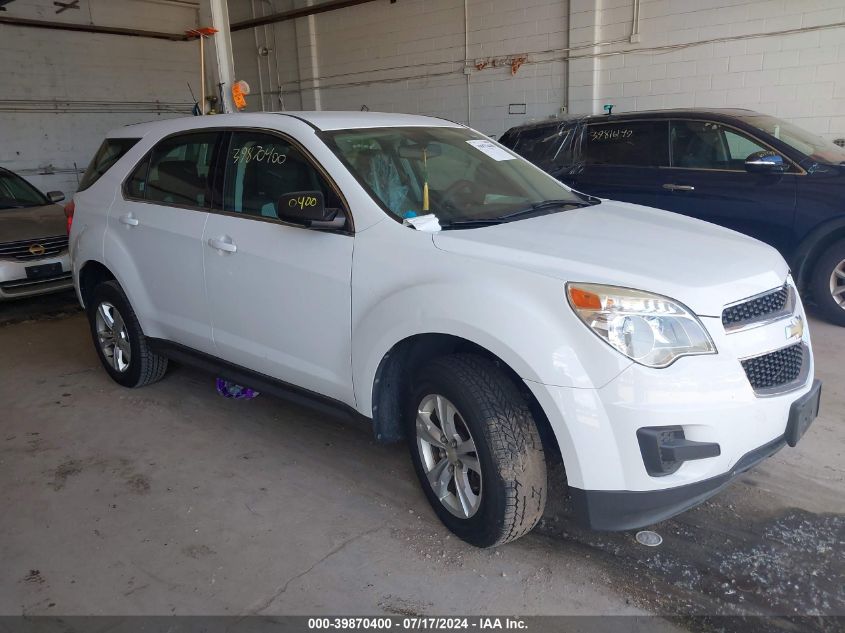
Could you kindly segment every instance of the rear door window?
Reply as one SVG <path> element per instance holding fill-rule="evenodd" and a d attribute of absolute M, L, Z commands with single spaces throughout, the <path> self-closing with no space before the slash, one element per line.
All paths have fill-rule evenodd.
<path fill-rule="evenodd" d="M 149 158 L 149 165 L 146 171 L 146 178 L 142 180 L 144 160 L 135 170 L 127 183 L 128 194 L 137 193 L 142 194 L 144 200 L 171 205 L 207 209 L 211 206 L 214 158 L 221 134 L 215 132 L 200 132 L 174 136 L 164 140 L 154 147 Z"/>
<path fill-rule="evenodd" d="M 111 139 L 106 139 L 101 145 L 88 167 L 79 184 L 78 191 L 83 191 L 91 186 L 141 139 L 136 138 L 115 138 Z"/>
<path fill-rule="evenodd" d="M 668 121 L 616 121 L 607 123 L 597 123 L 586 126 L 582 142 L 582 161 L 589 165 L 603 165 L 649 167 L 664 167 L 669 165 Z"/>

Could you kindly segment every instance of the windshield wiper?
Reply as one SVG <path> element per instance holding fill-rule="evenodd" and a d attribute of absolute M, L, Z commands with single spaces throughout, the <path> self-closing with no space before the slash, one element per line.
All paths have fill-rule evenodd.
<path fill-rule="evenodd" d="M 571 208 L 579 208 L 592 206 L 598 202 L 590 201 L 580 201 L 564 200 L 558 199 L 556 200 L 548 200 L 532 204 L 532 205 L 501 216 L 488 218 L 471 218 L 456 220 L 440 225 L 444 228 L 453 227 L 483 226 L 499 224 L 511 221 L 549 209 L 564 207 Z"/>
<path fill-rule="evenodd" d="M 545 210 L 562 207 L 581 208 L 581 207 L 590 206 L 595 203 L 583 201 L 561 200 L 548 200 L 536 203 L 524 208 L 499 217 L 498 220 L 506 221 Z"/>
<path fill-rule="evenodd" d="M 441 228 L 445 229 L 455 227 L 483 226 L 501 224 L 503 220 L 496 218 L 468 218 L 441 223 Z"/>

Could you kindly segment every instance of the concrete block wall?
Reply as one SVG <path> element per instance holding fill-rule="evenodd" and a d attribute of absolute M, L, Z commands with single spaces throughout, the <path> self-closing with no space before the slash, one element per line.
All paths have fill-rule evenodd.
<path fill-rule="evenodd" d="M 471 61 L 527 54 L 527 61 L 513 78 L 506 67 L 472 70 L 469 93 L 464 68 L 464 13 L 462 0 L 382 0 L 317 16 L 276 25 L 281 74 L 287 108 L 361 109 L 423 113 L 469 123 L 495 137 L 514 124 L 558 115 L 566 105 L 571 113 L 601 112 L 604 103 L 614 103 L 616 111 L 682 107 L 748 107 L 782 117 L 829 138 L 845 137 L 845 27 L 783 35 L 765 35 L 780 31 L 845 23 L 845 0 L 640 0 L 639 42 L 631 42 L 634 0 L 468 0 L 469 49 L 466 57 Z M 248 75 L 255 64 L 253 31 L 238 35 L 235 56 L 236 68 Z M 277 11 L 293 6 L 294 0 L 252 0 L 257 8 L 273 2 Z M 249 11 L 249 0 L 229 0 L 230 13 Z M 508 114 L 508 105 L 525 103 L 525 114 Z M 565 50 L 571 46 L 567 103 Z"/>
<path fill-rule="evenodd" d="M 305 19 L 280 23 L 274 27 L 280 55 L 283 96 L 288 109 L 303 108 L 340 109 L 420 113 L 466 123 L 495 136 L 524 121 L 558 115 L 564 104 L 564 62 L 539 55 L 512 75 L 506 59 L 534 51 L 549 51 L 567 46 L 566 2 L 559 0 L 468 0 L 468 59 L 489 62 L 483 70 L 472 68 L 467 89 L 464 3 L 460 0 L 402 0 L 393 4 L 386 0 L 371 3 L 321 14 Z M 253 89 L 249 109 L 261 109 L 256 87 L 249 77 L 256 78 L 255 36 L 262 45 L 274 37 L 260 29 L 232 34 L 236 75 L 246 77 Z M 229 0 L 230 19 L 251 17 L 250 1 Z M 293 3 L 275 2 L 277 12 L 291 7 Z M 265 98 L 265 107 L 278 105 L 274 98 Z M 255 0 L 257 14 L 265 0 Z M 296 50 L 289 48 L 294 37 Z M 268 84 L 266 68 L 263 83 Z"/>
<path fill-rule="evenodd" d="M 73 166 L 84 169 L 109 129 L 122 125 L 190 113 L 191 102 L 187 82 L 199 93 L 199 56 L 197 43 L 17 27 L 0 24 L 0 133 L 0 165 L 19 173 L 43 191 L 59 190 L 70 196 L 76 188 L 78 174 Z M 2 15 L 33 19 L 113 26 L 179 33 L 197 25 L 197 11 L 189 7 L 144 0 L 81 0 L 79 9 L 56 14 L 52 0 L 29 0 L 8 4 Z"/>
<path fill-rule="evenodd" d="M 598 49 L 603 53 L 628 51 L 581 62 L 584 72 L 572 75 L 570 108 L 575 112 L 601 112 L 604 103 L 614 103 L 616 111 L 687 107 L 729 107 L 750 108 L 787 119 L 811 131 L 831 139 L 845 137 L 845 27 L 758 37 L 756 35 L 845 23 L 845 0 L 642 0 L 640 7 L 640 42 L 631 44 L 632 0 L 573 0 L 572 24 L 589 24 L 596 41 L 624 40 Z"/>

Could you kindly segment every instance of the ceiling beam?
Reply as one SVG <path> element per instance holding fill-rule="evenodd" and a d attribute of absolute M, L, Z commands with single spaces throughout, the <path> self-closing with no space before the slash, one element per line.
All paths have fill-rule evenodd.
<path fill-rule="evenodd" d="M 354 6 L 376 1 L 377 0 L 328 0 L 321 3 L 308 6 L 275 13 L 264 16 L 233 23 L 231 27 L 231 32 L 262 26 L 273 23 L 287 21 L 294 19 Z M 391 0 L 392 3 L 396 0 Z"/>
<path fill-rule="evenodd" d="M 186 41 L 193 38 L 187 37 L 183 34 L 176 34 L 127 28 L 77 24 L 66 22 L 57 22 L 37 20 L 0 15 L 0 24 L 6 24 L 14 26 L 39 28 L 57 30 L 116 35 L 142 37 L 173 41 Z"/>

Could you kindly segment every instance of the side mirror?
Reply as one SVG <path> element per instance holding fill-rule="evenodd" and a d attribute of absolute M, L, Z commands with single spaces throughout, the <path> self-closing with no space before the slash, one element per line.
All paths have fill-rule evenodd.
<path fill-rule="evenodd" d="M 302 191 L 285 194 L 277 202 L 277 215 L 282 220 L 307 227 L 320 228 L 343 228 L 346 219 L 342 216 L 338 216 L 338 210 L 325 207 L 324 197 L 322 191 Z"/>
<path fill-rule="evenodd" d="M 745 161 L 745 169 L 750 173 L 756 173 L 760 174 L 771 173 L 781 173 L 787 171 L 788 167 L 786 162 L 782 156 L 772 151 L 764 150 L 752 154 L 747 157 Z"/>
<path fill-rule="evenodd" d="M 51 191 L 46 194 L 47 198 L 53 203 L 57 203 L 65 200 L 65 195 L 60 191 Z"/>

